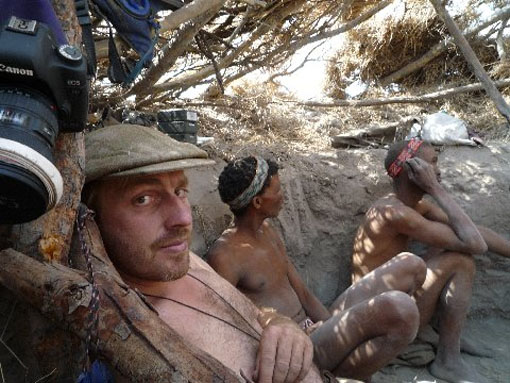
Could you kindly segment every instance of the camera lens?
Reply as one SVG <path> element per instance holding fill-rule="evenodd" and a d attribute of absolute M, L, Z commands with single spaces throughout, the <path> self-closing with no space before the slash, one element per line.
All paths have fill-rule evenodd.
<path fill-rule="evenodd" d="M 0 224 L 11 224 L 27 222 L 37 218 L 56 205 L 62 194 L 63 184 L 62 177 L 53 163 L 53 149 L 58 131 L 58 124 L 56 108 L 47 96 L 30 88 L 13 86 L 8 88 L 0 88 Z"/>

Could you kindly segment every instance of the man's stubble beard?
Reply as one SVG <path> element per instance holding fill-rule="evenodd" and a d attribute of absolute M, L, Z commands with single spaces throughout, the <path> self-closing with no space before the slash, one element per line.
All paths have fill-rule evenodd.
<path fill-rule="evenodd" d="M 177 261 L 174 268 L 166 270 L 156 263 L 151 267 L 154 269 L 142 267 L 137 267 L 137 261 L 139 266 L 144 266 L 154 261 L 157 255 L 150 247 L 136 246 L 130 241 L 122 236 L 113 234 L 113 239 L 108 235 L 104 235 L 103 240 L 106 250 L 115 267 L 122 273 L 140 279 L 155 281 L 162 281 L 166 282 L 175 280 L 184 276 L 188 271 L 190 263 L 189 248 L 191 241 L 191 235 L 188 234 L 186 240 L 188 244 L 188 249 L 181 253 L 176 254 L 173 258 Z M 139 269 L 148 270 L 140 274 Z M 162 240 L 153 242 L 156 243 Z"/>

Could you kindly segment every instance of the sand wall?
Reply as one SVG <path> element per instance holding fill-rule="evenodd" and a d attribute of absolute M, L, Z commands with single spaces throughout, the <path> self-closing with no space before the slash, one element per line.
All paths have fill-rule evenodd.
<path fill-rule="evenodd" d="M 284 167 L 279 171 L 285 194 L 284 208 L 274 223 L 279 228 L 286 245 L 288 253 L 305 281 L 322 301 L 328 304 L 349 285 L 350 256 L 354 234 L 368 206 L 377 198 L 390 191 L 389 179 L 384 172 L 382 164 L 386 151 L 382 149 L 335 151 L 309 155 L 292 154 L 279 162 Z M 510 239 L 510 144 L 491 143 L 487 148 L 453 147 L 445 148 L 440 155 L 443 184 L 456 198 L 476 223 L 490 227 Z M 228 208 L 220 201 L 216 188 L 218 175 L 225 164 L 222 160 L 214 168 L 190 171 L 194 224 L 193 249 L 203 256 L 207 248 L 230 222 L 231 217 Z M 495 315 L 510 318 L 510 308 L 507 302 L 510 295 L 510 260 L 490 253 L 477 257 L 477 273 L 470 316 Z M 262 152 L 263 157 L 271 154 Z"/>

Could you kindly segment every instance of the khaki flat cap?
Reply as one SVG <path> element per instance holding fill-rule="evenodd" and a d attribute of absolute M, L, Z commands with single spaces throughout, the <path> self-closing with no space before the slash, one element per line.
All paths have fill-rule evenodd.
<path fill-rule="evenodd" d="M 153 128 L 136 125 L 123 124 L 119 125 L 113 125 L 90 132 L 85 136 L 86 158 L 86 183 L 102 178 L 125 176 L 131 176 L 161 173 L 214 164 L 213 160 L 207 159 L 207 153 L 192 144 L 180 142 Z"/>

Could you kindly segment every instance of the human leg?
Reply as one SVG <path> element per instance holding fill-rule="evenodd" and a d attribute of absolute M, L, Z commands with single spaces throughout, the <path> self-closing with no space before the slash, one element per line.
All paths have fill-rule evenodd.
<path fill-rule="evenodd" d="M 425 279 L 427 268 L 425 262 L 419 257 L 409 252 L 405 252 L 397 255 L 390 260 L 369 273 L 345 290 L 333 303 L 330 308 L 330 312 L 342 311 L 349 308 L 358 303 L 374 297 L 384 292 L 394 290 L 404 292 L 411 295 L 421 286 Z"/>
<path fill-rule="evenodd" d="M 471 293 L 475 270 L 473 257 L 465 254 L 450 252 L 442 252 L 427 256 L 427 275 L 422 287 L 414 294 L 420 314 L 420 327 L 425 326 L 430 320 L 434 312 L 438 312 L 439 338 L 436 357 L 430 368 L 430 372 L 437 377 L 452 382 L 479 382 L 483 381 L 471 367 L 463 361 L 460 355 L 460 342 L 461 330 L 465 321 L 471 298 Z"/>
<path fill-rule="evenodd" d="M 338 376 L 360 379 L 367 379 L 375 372 L 384 366 L 409 344 L 415 337 L 419 324 L 419 315 L 416 305 L 411 297 L 399 291 L 387 291 L 370 299 L 358 303 L 343 311 L 338 310 L 325 322 L 310 335 L 314 346 L 314 359 L 319 367 L 333 372 Z"/>
<path fill-rule="evenodd" d="M 469 354 L 473 356 L 480 357 L 494 357 L 494 350 L 491 346 L 480 341 L 479 339 L 475 340 L 463 334 L 460 340 L 460 348 L 461 352 Z M 431 325 L 427 325 L 429 326 L 422 327 L 418 333 L 417 338 L 423 342 L 428 343 L 432 345 L 437 348 L 439 341 L 439 335 L 436 329 Z"/>

